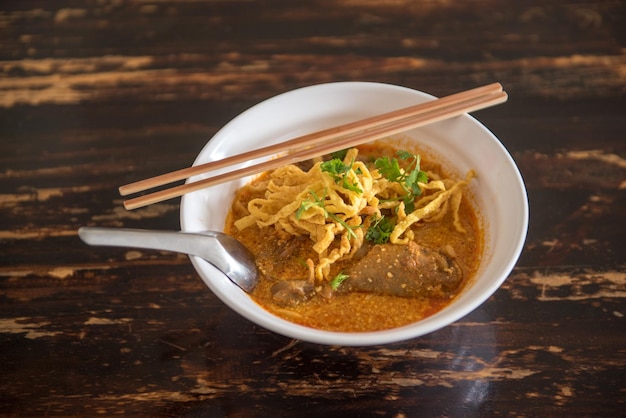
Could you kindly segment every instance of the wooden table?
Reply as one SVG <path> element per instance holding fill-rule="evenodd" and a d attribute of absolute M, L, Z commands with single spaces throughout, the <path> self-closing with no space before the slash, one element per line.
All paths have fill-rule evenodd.
<path fill-rule="evenodd" d="M 208 416 L 212 417 L 287 416 L 617 416 L 626 412 L 626 263 L 625 18 L 623 1 L 417 1 L 401 0 L 309 1 L 31 0 L 3 3 L 0 18 L 0 410 L 1 416 Z M 239 112 L 271 96 L 309 84 L 348 80 L 378 81 L 406 86 L 441 96 L 499 80 L 510 94 L 509 103 L 474 114 L 500 138 L 520 167 L 529 191 L 531 222 L 526 246 L 517 266 L 498 292 L 477 310 L 451 326 L 415 340 L 377 347 L 330 347 L 294 341 L 255 326 L 226 307 L 204 286 L 186 257 L 165 252 L 87 247 L 75 235 L 81 225 L 179 229 L 177 199 L 131 212 L 123 210 L 117 186 L 188 165 L 213 134 Z"/>

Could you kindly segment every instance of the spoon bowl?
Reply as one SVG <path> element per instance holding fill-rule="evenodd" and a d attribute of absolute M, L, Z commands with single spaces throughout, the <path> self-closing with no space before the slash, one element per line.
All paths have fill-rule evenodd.
<path fill-rule="evenodd" d="M 259 275 L 254 256 L 246 247 L 233 237 L 222 232 L 212 231 L 194 232 L 158 231 L 134 229 L 114 228 L 81 227 L 78 231 L 79 237 L 86 243 L 90 245 L 97 245 L 151 249 L 171 251 L 199 257 L 207 261 L 223 273 L 234 283 L 246 292 L 252 292 L 258 281 Z"/>

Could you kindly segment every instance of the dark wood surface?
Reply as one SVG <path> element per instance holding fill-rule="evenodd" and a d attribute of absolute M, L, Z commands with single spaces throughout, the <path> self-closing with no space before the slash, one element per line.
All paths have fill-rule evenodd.
<path fill-rule="evenodd" d="M 626 268 L 625 5 L 619 1 L 446 1 L 372 0 L 314 1 L 24 0 L 0 4 L 0 415 L 9 416 L 277 417 L 282 416 L 620 416 L 626 412 Z M 118 185 L 189 165 L 211 135 L 241 111 L 269 97 L 306 84 L 347 80 L 379 81 L 411 87 L 440 96 L 499 80 L 510 94 L 509 103 L 474 114 L 500 138 L 519 165 L 528 187 L 531 221 L 525 250 L 508 280 L 485 304 L 459 322 L 421 338 L 378 347 L 328 347 L 291 340 L 257 327 L 228 309 L 204 286 L 186 257 L 165 252 L 87 247 L 75 235 L 81 225 L 179 229 L 177 199 L 128 213 L 122 208 Z"/>

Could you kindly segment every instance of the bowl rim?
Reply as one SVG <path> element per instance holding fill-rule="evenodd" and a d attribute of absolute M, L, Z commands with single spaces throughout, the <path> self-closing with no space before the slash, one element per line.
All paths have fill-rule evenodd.
<path fill-rule="evenodd" d="M 441 311 L 420 321 L 397 328 L 379 331 L 352 333 L 320 330 L 300 325 L 275 316 L 258 305 L 253 310 L 247 305 L 238 304 L 233 298 L 233 290 L 220 286 L 210 276 L 216 274 L 223 274 L 199 257 L 189 256 L 192 264 L 205 283 L 220 300 L 236 312 L 252 322 L 278 334 L 308 342 L 331 345 L 366 346 L 391 343 L 421 336 L 442 328 L 464 317 L 483 303 L 497 290 L 510 274 L 520 257 L 527 236 L 529 215 L 528 206 L 528 197 L 522 176 L 511 155 L 497 137 L 487 128 L 471 115 L 464 114 L 455 118 L 474 125 L 506 161 L 512 172 L 517 188 L 521 217 L 518 221 L 517 236 L 507 263 L 502 267 L 500 276 L 480 292 L 479 296 L 459 306 L 452 303 Z M 283 101 L 287 102 L 295 97 L 327 91 L 354 91 L 375 89 L 392 93 L 413 95 L 416 100 L 425 101 L 435 99 L 432 95 L 406 87 L 384 83 L 361 81 L 348 81 L 317 84 L 299 88 L 276 95 L 258 103 L 239 114 L 219 130 L 207 142 L 194 161 L 194 165 L 208 161 L 202 158 L 218 145 L 219 141 L 228 135 L 255 112 L 261 112 Z M 189 198 L 186 194 L 181 200 L 180 213 L 181 230 L 185 231 L 190 230 L 186 217 Z M 259 308 L 266 314 L 259 316 Z M 244 293 L 239 289 L 235 289 L 236 293 Z M 245 293 L 246 298 L 251 298 Z M 267 319 L 268 314 L 271 320 Z"/>

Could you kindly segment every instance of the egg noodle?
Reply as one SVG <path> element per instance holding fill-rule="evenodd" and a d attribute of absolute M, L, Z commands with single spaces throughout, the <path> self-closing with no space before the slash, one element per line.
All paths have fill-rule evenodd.
<path fill-rule="evenodd" d="M 407 192 L 401 183 L 385 178 L 377 168 L 357 160 L 358 149 L 352 148 L 346 154 L 342 162 L 349 168 L 342 174 L 341 181 L 337 181 L 337 177 L 324 170 L 322 160 L 317 160 L 311 169 L 304 171 L 296 165 L 288 165 L 269 172 L 254 188 L 266 190 L 264 197 L 252 199 L 247 206 L 249 214 L 235 221 L 234 225 L 240 230 L 256 224 L 259 228 L 272 227 L 291 235 L 306 235 L 313 241 L 313 248 L 319 257 L 315 267 L 315 280 L 320 281 L 329 280 L 330 266 L 337 261 L 351 258 L 363 244 L 368 228 L 386 213 L 393 213 L 396 221 L 389 237 L 389 242 L 402 245 L 415 238 L 410 227 L 418 222 L 437 222 L 451 210 L 456 230 L 464 232 L 459 217 L 459 208 L 462 198 L 463 189 L 476 174 L 470 170 L 463 181 L 439 178 L 435 173 L 427 173 L 429 181 L 417 183 L 421 191 L 411 204 L 411 211 L 407 211 L 407 204 L 402 198 Z"/>

